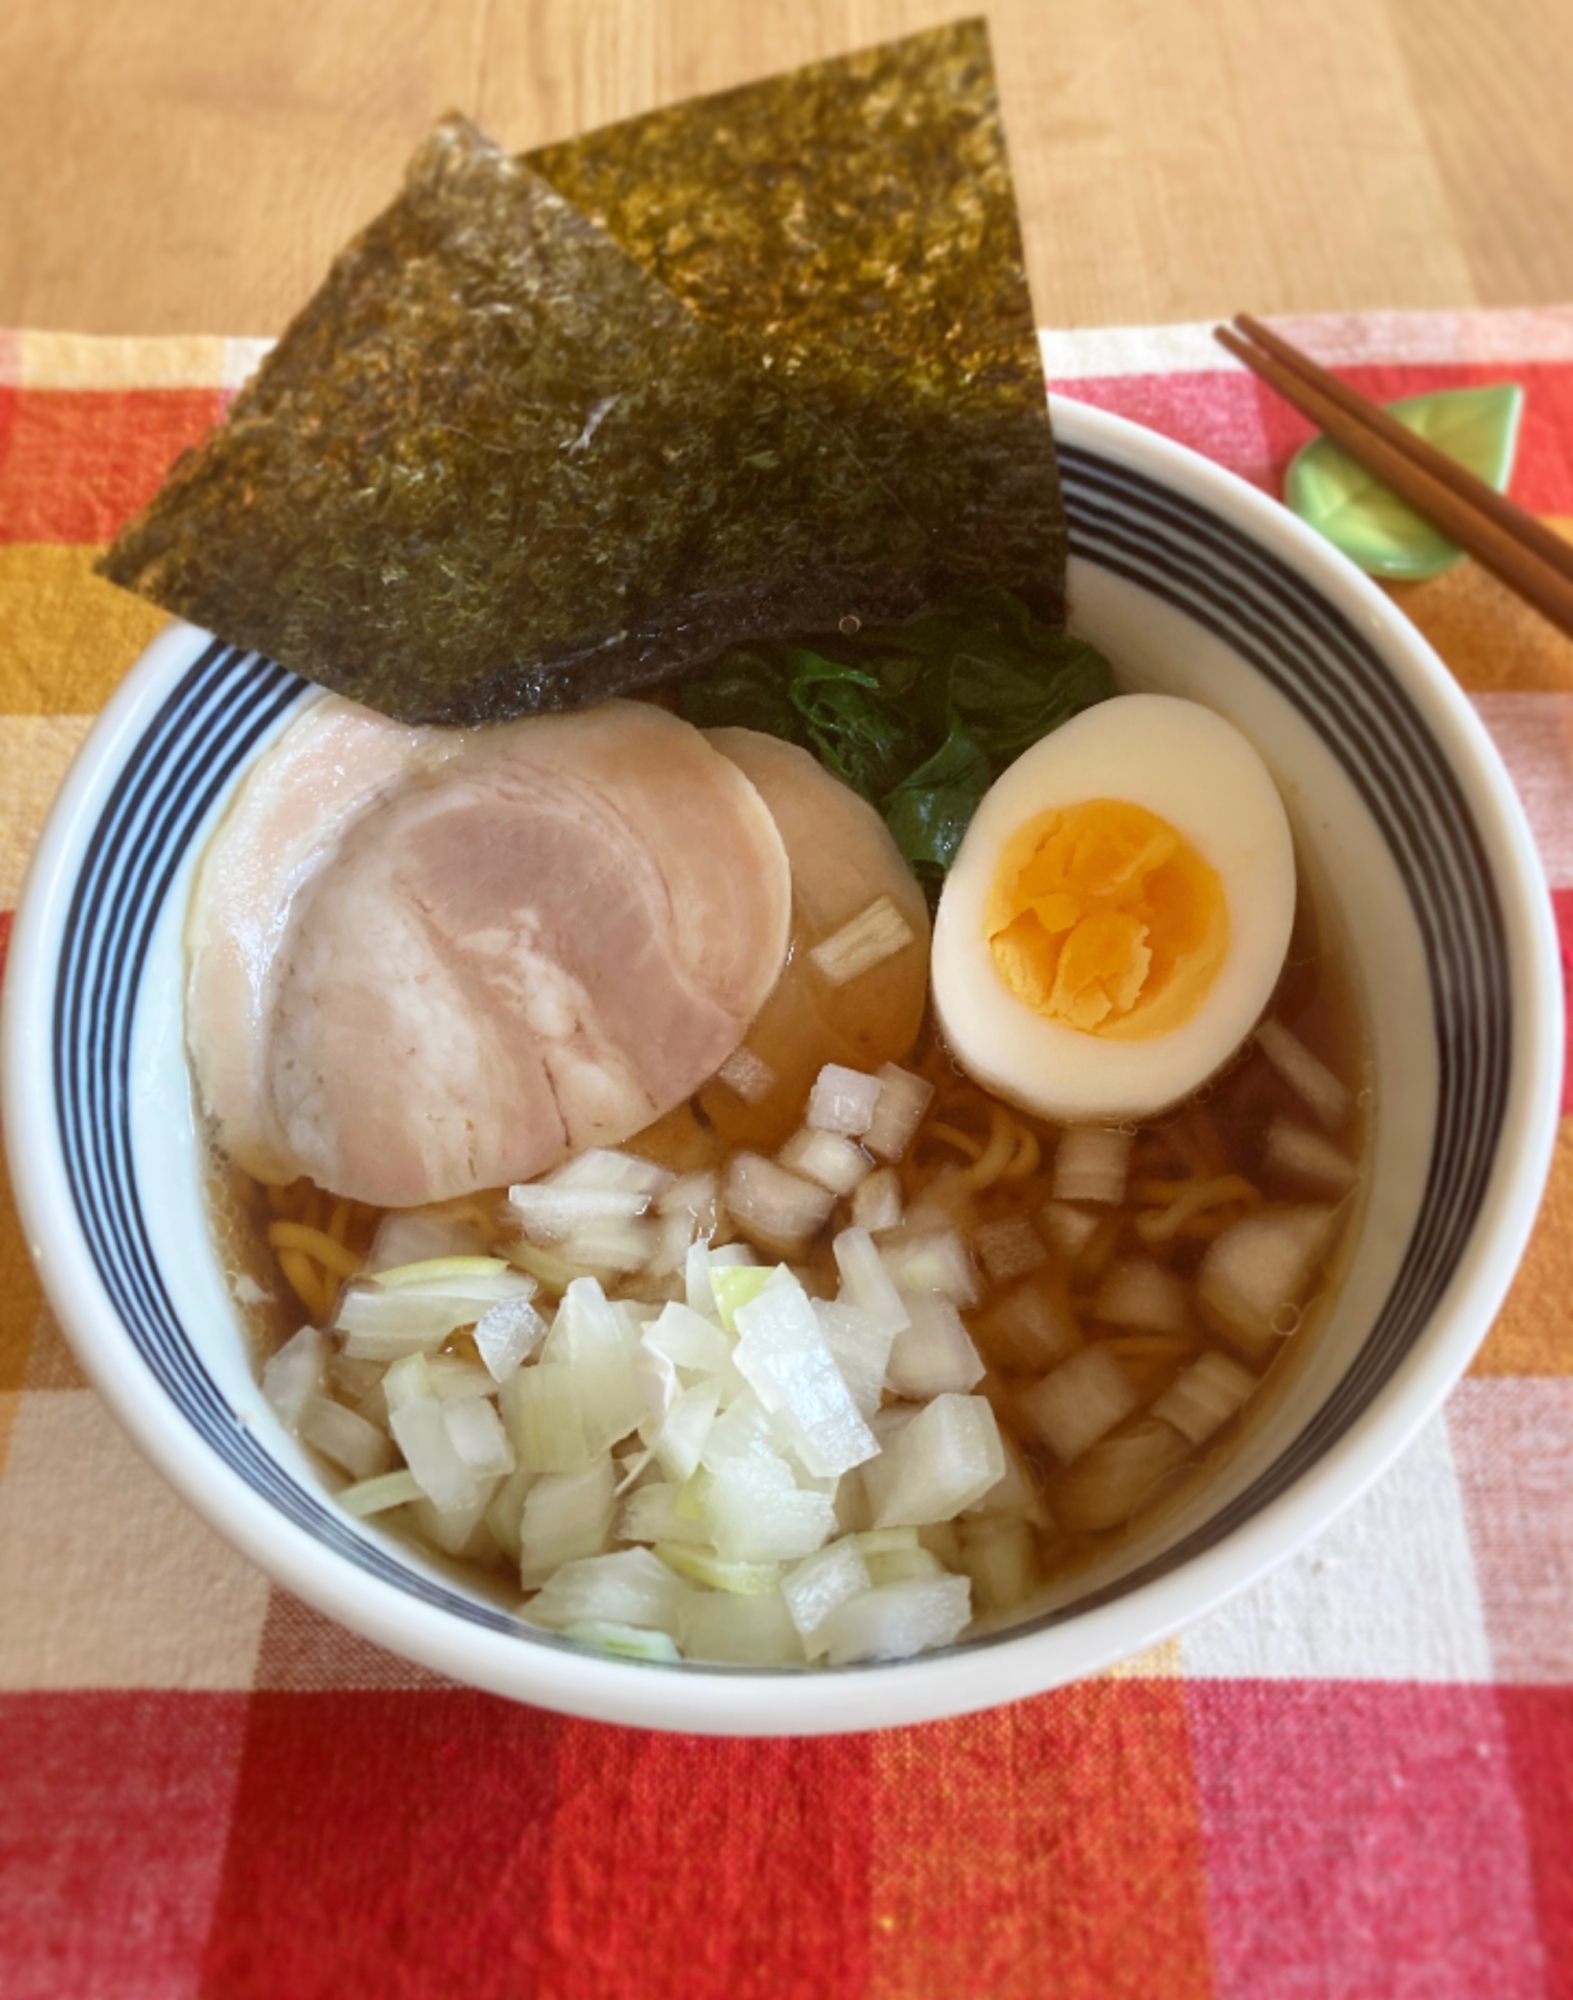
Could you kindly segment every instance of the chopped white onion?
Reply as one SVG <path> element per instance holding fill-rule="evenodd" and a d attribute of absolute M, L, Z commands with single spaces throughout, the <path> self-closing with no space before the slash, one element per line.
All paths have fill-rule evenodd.
<path fill-rule="evenodd" d="M 1166 1423 L 1150 1420 L 1128 1434 L 1106 1438 L 1090 1447 L 1056 1489 L 1056 1510 L 1063 1524 L 1077 1531 L 1096 1531 L 1118 1526 L 1130 1518 L 1164 1478 L 1183 1464 L 1190 1450 L 1185 1440 Z"/>
<path fill-rule="evenodd" d="M 520 1560 L 522 1519 L 525 1499 L 537 1476 L 526 1468 L 519 1468 L 502 1480 L 487 1506 L 485 1518 L 489 1529 L 499 1549 L 516 1566 Z"/>
<path fill-rule="evenodd" d="M 1346 1193 L 1359 1179 L 1359 1169 L 1340 1150 L 1321 1134 L 1279 1116 L 1270 1126 L 1263 1156 L 1263 1170 L 1336 1194 Z"/>
<path fill-rule="evenodd" d="M 648 1190 L 629 1190 L 557 1185 L 548 1182 L 519 1184 L 509 1188 L 508 1200 L 529 1239 L 539 1244 L 560 1245 L 586 1225 L 641 1217 L 650 1205 L 651 1196 Z"/>
<path fill-rule="evenodd" d="M 865 1228 L 855 1227 L 838 1233 L 832 1247 L 841 1281 L 839 1300 L 865 1314 L 880 1329 L 894 1334 L 909 1323 L 910 1314 L 878 1248 Z"/>
<path fill-rule="evenodd" d="M 1258 1358 L 1293 1327 L 1283 1320 L 1297 1306 L 1331 1226 L 1332 1210 L 1317 1205 L 1250 1214 L 1225 1229 L 1208 1248 L 1197 1275 L 1196 1293 L 1204 1314 L 1216 1328 L 1252 1358 Z"/>
<path fill-rule="evenodd" d="M 262 1369 L 263 1396 L 286 1431 L 296 1432 L 308 1400 L 319 1395 L 323 1385 L 326 1360 L 326 1347 L 323 1335 L 316 1327 L 307 1325 L 303 1327 L 272 1355 Z"/>
<path fill-rule="evenodd" d="M 679 1368 L 713 1374 L 725 1368 L 730 1356 L 730 1344 L 712 1319 L 679 1302 L 668 1303 L 642 1336 L 641 1344 L 665 1355 Z"/>
<path fill-rule="evenodd" d="M 1038 1476 L 1013 1438 L 1002 1432 L 1001 1441 L 1006 1470 L 1000 1481 L 964 1512 L 967 1519 L 991 1516 L 1016 1516 L 1044 1529 L 1050 1525 L 1050 1516 L 1041 1492 Z"/>
<path fill-rule="evenodd" d="M 804 1179 L 755 1153 L 734 1154 L 726 1173 L 725 1200 L 732 1217 L 747 1234 L 775 1249 L 800 1247 L 825 1224 L 835 1199 L 828 1189 Z"/>
<path fill-rule="evenodd" d="M 717 1078 L 746 1103 L 755 1104 L 763 1101 L 775 1087 L 776 1075 L 770 1065 L 745 1047 L 739 1046 L 717 1072 Z"/>
<path fill-rule="evenodd" d="M 740 1596 L 775 1595 L 778 1591 L 782 1571 L 778 1563 L 727 1562 L 707 1548 L 663 1542 L 655 1546 L 654 1552 L 660 1560 L 679 1574 L 704 1585 L 710 1590 Z"/>
<path fill-rule="evenodd" d="M 858 1138 L 868 1130 L 883 1088 L 882 1079 L 832 1062 L 822 1066 L 811 1092 L 805 1118 L 807 1128 Z"/>
<path fill-rule="evenodd" d="M 583 1269 L 619 1275 L 630 1273 L 654 1261 L 662 1245 L 660 1225 L 638 1218 L 600 1217 L 577 1224 L 557 1246 L 566 1260 Z"/>
<path fill-rule="evenodd" d="M 1073 1127 L 1063 1130 L 1056 1153 L 1052 1191 L 1056 1201 L 1119 1204 L 1124 1198 L 1133 1133 L 1115 1128 Z"/>
<path fill-rule="evenodd" d="M 998 1220 L 980 1225 L 973 1232 L 973 1247 L 981 1258 L 990 1280 L 997 1285 L 1007 1284 L 1042 1268 L 1048 1261 L 1048 1250 L 1029 1220 L 1018 1216 Z"/>
<path fill-rule="evenodd" d="M 1081 1345 L 1081 1335 L 1063 1282 L 1045 1274 L 1028 1279 L 995 1303 L 975 1321 L 977 1333 L 992 1361 L 1004 1369 L 1023 1373 L 1039 1373 L 1067 1357 Z"/>
<path fill-rule="evenodd" d="M 857 1408 L 820 1331 L 813 1303 L 799 1285 L 783 1285 L 767 1289 L 735 1315 L 740 1337 L 732 1359 L 766 1411 L 784 1417 L 790 1423 L 793 1447 L 809 1473 L 836 1477 L 875 1454 L 878 1446 Z"/>
<path fill-rule="evenodd" d="M 487 1369 L 456 1355 L 440 1353 L 424 1357 L 427 1392 L 446 1402 L 496 1395 L 497 1385 Z"/>
<path fill-rule="evenodd" d="M 674 1640 L 667 1633 L 618 1624 L 614 1621 L 586 1619 L 561 1628 L 561 1636 L 627 1658 L 662 1664 L 678 1663 L 682 1656 Z"/>
<path fill-rule="evenodd" d="M 442 1509 L 429 1499 L 423 1498 L 412 1503 L 412 1518 L 421 1535 L 430 1543 L 447 1554 L 467 1560 L 486 1560 L 495 1547 L 485 1516 L 502 1480 L 494 1478 L 481 1483 L 474 1500 L 458 1508 Z"/>
<path fill-rule="evenodd" d="M 627 1356 L 601 1362 L 542 1363 L 518 1370 L 501 1387 L 498 1401 L 518 1462 L 536 1472 L 558 1474 L 577 1473 L 637 1427 L 646 1409 Z"/>
<path fill-rule="evenodd" d="M 1039 1581 L 1037 1546 L 1030 1525 L 1020 1517 L 995 1516 L 966 1521 L 962 1530 L 960 1561 L 973 1586 L 973 1600 L 978 1616 L 1006 1614 L 1013 1611 L 1031 1595 Z"/>
<path fill-rule="evenodd" d="M 1194 1445 L 1202 1444 L 1242 1407 L 1257 1388 L 1257 1379 L 1233 1360 L 1211 1349 L 1181 1374 L 1152 1406 L 1152 1414 L 1171 1425 Z"/>
<path fill-rule="evenodd" d="M 1119 1260 L 1108 1269 L 1093 1301 L 1092 1316 L 1107 1323 L 1147 1331 L 1182 1334 L 1191 1327 L 1188 1287 L 1178 1278 L 1147 1259 L 1131 1258 Z"/>
<path fill-rule="evenodd" d="M 719 1185 L 717 1173 L 709 1170 L 699 1170 L 673 1178 L 657 1198 L 655 1204 L 657 1211 L 663 1214 L 685 1213 L 697 1219 L 707 1230 L 715 1226 L 715 1211 Z"/>
<path fill-rule="evenodd" d="M 478 1480 L 511 1473 L 515 1468 L 515 1458 L 495 1406 L 488 1400 L 467 1400 L 445 1404 L 444 1414 L 449 1436 L 459 1457 Z"/>
<path fill-rule="evenodd" d="M 1313 1055 L 1284 1025 L 1269 1018 L 1258 1026 L 1256 1039 L 1264 1055 L 1327 1130 L 1337 1131 L 1346 1123 L 1353 1104 L 1352 1095 L 1342 1081 Z"/>
<path fill-rule="evenodd" d="M 881 1455 L 861 1470 L 876 1528 L 930 1523 L 952 1519 L 998 1484 L 1006 1467 L 995 1415 L 985 1398 L 946 1393 L 934 1398 L 896 1432 L 884 1436 Z"/>
<path fill-rule="evenodd" d="M 872 1588 L 868 1569 L 856 1538 L 840 1540 L 798 1562 L 783 1578 L 782 1591 L 790 1615 L 801 1637 L 808 1659 L 821 1657 L 830 1643 L 820 1633 L 825 1620 L 839 1604 Z"/>
<path fill-rule="evenodd" d="M 337 1503 L 352 1516 L 362 1518 L 415 1502 L 424 1497 L 420 1485 L 406 1467 L 392 1472 L 373 1477 L 341 1490 L 336 1497 Z"/>
<path fill-rule="evenodd" d="M 836 1133 L 805 1127 L 787 1141 L 778 1155 L 779 1164 L 791 1171 L 815 1182 L 838 1196 L 850 1196 L 872 1169 L 872 1161 L 860 1148 Z"/>
<path fill-rule="evenodd" d="M 948 1577 L 888 1584 L 841 1603 L 827 1616 L 822 1631 L 831 1665 L 876 1658 L 899 1659 L 954 1642 L 971 1619 L 971 1583 L 967 1577 Z"/>
<path fill-rule="evenodd" d="M 830 936 L 813 947 L 807 956 L 828 984 L 839 988 L 914 942 L 915 932 L 889 896 L 881 896 Z"/>
<path fill-rule="evenodd" d="M 705 1471 L 712 1474 L 734 1458 L 776 1454 L 778 1442 L 770 1414 L 765 1411 L 752 1389 L 745 1389 L 734 1397 L 709 1428 L 701 1452 L 701 1464 Z"/>
<path fill-rule="evenodd" d="M 611 1360 L 623 1355 L 627 1347 L 628 1322 L 607 1297 L 598 1279 L 583 1276 L 572 1281 L 564 1292 L 541 1357 L 547 1363 Z"/>
<path fill-rule="evenodd" d="M 1062 1201 L 1049 1201 L 1039 1212 L 1039 1223 L 1046 1240 L 1068 1260 L 1073 1262 L 1080 1255 L 1099 1225 L 1099 1217 Z"/>
<path fill-rule="evenodd" d="M 473 1220 L 417 1211 L 386 1214 L 380 1223 L 362 1271 L 369 1277 L 389 1270 L 434 1260 L 479 1254 L 484 1242 L 483 1232 Z"/>
<path fill-rule="evenodd" d="M 746 1245 L 735 1243 L 715 1248 L 697 1242 L 689 1251 L 685 1260 L 685 1282 L 686 1302 L 691 1311 L 714 1319 L 719 1317 L 719 1307 L 712 1281 L 712 1271 L 752 1266 L 755 1260 Z"/>
<path fill-rule="evenodd" d="M 500 1257 L 476 1254 L 440 1256 L 381 1270 L 369 1281 L 380 1291 L 415 1291 L 440 1292 L 456 1288 L 456 1297 L 476 1296 L 467 1289 L 474 1280 L 485 1282 L 506 1274 L 506 1261 Z"/>
<path fill-rule="evenodd" d="M 577 1473 L 549 1473 L 534 1481 L 526 1494 L 520 1534 L 522 1586 L 527 1590 L 542 1587 L 564 1563 L 601 1553 L 609 1536 L 615 1507 L 614 1492 L 615 1473 L 611 1456 L 607 1453 Z"/>
<path fill-rule="evenodd" d="M 880 1245 L 879 1253 L 894 1283 L 903 1294 L 924 1291 L 938 1292 L 959 1306 L 973 1306 L 978 1300 L 977 1278 L 965 1240 L 955 1229 L 928 1230 Z"/>
<path fill-rule="evenodd" d="M 945 1574 L 946 1566 L 928 1547 L 916 1546 L 867 1553 L 866 1563 L 871 1587 L 876 1588 L 893 1583 L 937 1578 Z M 947 1522 L 933 1525 L 950 1532 L 951 1524 Z"/>
<path fill-rule="evenodd" d="M 653 1443 L 654 1453 L 667 1477 L 680 1484 L 692 1477 L 700 1464 L 704 1448 L 718 1412 L 721 1394 L 721 1384 L 714 1379 L 698 1383 L 678 1394 L 665 1414 Z"/>
<path fill-rule="evenodd" d="M 1018 1397 L 1018 1408 L 1033 1430 L 1063 1464 L 1070 1465 L 1087 1449 L 1139 1406 L 1137 1394 L 1113 1355 L 1095 1344 L 1082 1349 Z"/>
<path fill-rule="evenodd" d="M 801 1663 L 804 1658 L 802 1643 L 779 1588 L 766 1595 L 739 1595 L 717 1592 L 696 1593 L 687 1610 L 680 1644 L 686 1658 L 734 1664 L 784 1665 Z"/>
<path fill-rule="evenodd" d="M 703 1516 L 713 1547 L 723 1561 L 757 1563 L 797 1559 L 821 1547 L 836 1532 L 834 1505 L 828 1496 L 799 1489 L 784 1459 L 760 1456 L 729 1460 L 717 1470 L 703 1506 Z"/>
<path fill-rule="evenodd" d="M 910 1323 L 893 1337 L 884 1384 L 896 1396 L 924 1401 L 946 1392 L 964 1393 L 974 1387 L 987 1371 L 954 1303 L 938 1292 L 916 1292 L 901 1295 Z"/>
<path fill-rule="evenodd" d="M 302 1441 L 327 1457 L 357 1481 L 364 1481 L 390 1470 L 396 1455 L 388 1437 L 377 1427 L 344 1406 L 320 1395 L 311 1395 L 303 1405 L 298 1422 L 298 1434 Z"/>
<path fill-rule="evenodd" d="M 445 1406 L 433 1396 L 414 1396 L 393 1408 L 390 1400 L 390 1428 L 409 1468 L 425 1494 L 440 1511 L 446 1512 L 473 1507 L 480 1497 L 476 1476 L 460 1456 L 445 1422 Z"/>
<path fill-rule="evenodd" d="M 353 1284 L 342 1295 L 335 1325 L 346 1336 L 345 1350 L 351 1358 L 392 1361 L 409 1354 L 436 1349 L 452 1332 L 475 1323 L 494 1305 L 518 1298 L 530 1298 L 536 1290 L 535 1280 L 510 1269 L 500 1260 L 463 1260 L 492 1265 L 491 1271 L 469 1276 L 452 1274 L 452 1266 L 461 1260 L 445 1260 L 451 1274 L 426 1280 L 407 1279 L 404 1274 L 421 1269 L 440 1270 L 440 1265 L 402 1267 L 398 1273 L 382 1274 L 369 1285 Z"/>
<path fill-rule="evenodd" d="M 815 1300 L 812 1305 L 819 1331 L 858 1411 L 866 1422 L 879 1410 L 894 1332 L 851 1304 Z"/>
<path fill-rule="evenodd" d="M 662 1481 L 639 1486 L 628 1494 L 617 1517 L 614 1539 L 630 1542 L 685 1544 L 709 1548 L 709 1533 L 702 1519 L 684 1513 L 678 1504 L 683 1488 Z"/>
<path fill-rule="evenodd" d="M 900 1161 L 921 1124 L 934 1094 L 933 1084 L 888 1062 L 878 1072 L 881 1088 L 873 1116 L 863 1136 L 864 1143 L 875 1155 L 889 1162 Z"/>
<path fill-rule="evenodd" d="M 851 1214 L 853 1225 L 870 1233 L 892 1229 L 901 1225 L 903 1211 L 902 1194 L 899 1178 L 893 1168 L 885 1167 L 874 1172 L 858 1186 L 852 1197 Z"/>
<path fill-rule="evenodd" d="M 674 1176 L 669 1170 L 640 1157 L 609 1149 L 591 1148 L 573 1156 L 546 1176 L 542 1185 L 590 1189 L 661 1196 L 673 1184 Z"/>
<path fill-rule="evenodd" d="M 473 1337 L 482 1362 L 495 1382 L 500 1383 L 529 1357 L 546 1337 L 547 1323 L 529 1297 L 514 1297 L 488 1309 L 475 1324 Z"/>
<path fill-rule="evenodd" d="M 578 1559 L 564 1564 L 531 1600 L 527 1614 L 534 1624 L 561 1628 L 587 1620 L 604 1621 L 677 1635 L 687 1605 L 694 1593 L 689 1585 L 646 1549 L 642 1548 Z"/>

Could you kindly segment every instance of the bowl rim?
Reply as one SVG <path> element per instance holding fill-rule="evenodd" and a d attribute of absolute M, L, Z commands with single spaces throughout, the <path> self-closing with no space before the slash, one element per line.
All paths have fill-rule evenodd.
<path fill-rule="evenodd" d="M 198 1514 L 281 1586 L 380 1645 L 463 1683 L 590 1719 L 706 1734 L 823 1734 L 910 1724 L 1017 1700 L 1106 1668 L 1171 1636 L 1265 1577 L 1356 1502 L 1405 1449 L 1464 1371 L 1506 1292 L 1531 1231 L 1555 1142 L 1564 1033 L 1560 963 L 1549 897 L 1528 821 L 1489 735 L 1450 673 L 1389 599 L 1334 548 L 1249 483 L 1186 447 L 1104 410 L 1050 395 L 1059 441 L 1148 474 L 1242 530 L 1353 619 L 1399 681 L 1463 787 L 1491 864 L 1513 980 L 1511 1077 L 1489 1185 L 1446 1294 L 1391 1378 L 1323 1457 L 1222 1540 L 1163 1575 L 1047 1629 L 995 1636 L 989 1646 L 820 1674 L 791 1669 L 661 1668 L 461 1624 L 346 1562 L 291 1523 L 210 1453 L 132 1352 L 126 1328 L 98 1281 L 81 1282 L 86 1253 L 54 1135 L 51 1066 L 36 1059 L 50 1036 L 56 954 L 91 821 L 174 671 L 191 660 L 192 629 L 176 623 L 153 640 L 98 716 L 61 789 L 35 853 L 14 923 L 0 1036 L 0 1074 L 16 1203 L 50 1304 L 90 1379 L 146 1457 Z"/>

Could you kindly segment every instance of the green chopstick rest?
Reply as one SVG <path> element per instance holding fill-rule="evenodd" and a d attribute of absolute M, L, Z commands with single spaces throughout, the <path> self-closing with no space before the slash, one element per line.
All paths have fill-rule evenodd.
<path fill-rule="evenodd" d="M 1389 580 L 1419 580 L 1441 574 L 1455 565 L 1465 552 L 1326 436 L 1318 436 L 1298 452 L 1287 469 L 1284 500 L 1291 510 L 1369 574 Z M 1515 458 L 1524 393 L 1518 384 L 1502 384 L 1433 392 L 1384 405 L 1391 416 L 1501 493 L 1506 490 Z"/>

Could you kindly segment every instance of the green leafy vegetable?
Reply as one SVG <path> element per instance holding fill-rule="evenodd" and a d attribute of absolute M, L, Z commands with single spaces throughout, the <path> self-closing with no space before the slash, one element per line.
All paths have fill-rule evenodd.
<path fill-rule="evenodd" d="M 836 640 L 736 648 L 679 690 L 679 712 L 698 727 L 744 726 L 785 738 L 806 748 L 880 810 L 903 854 L 920 878 L 936 885 L 948 869 L 979 801 L 999 773 L 1031 744 L 1115 690 L 1107 662 L 1093 647 L 1040 623 L 1016 597 L 995 585 L 958 590 L 938 611 L 903 626 L 864 629 Z"/>

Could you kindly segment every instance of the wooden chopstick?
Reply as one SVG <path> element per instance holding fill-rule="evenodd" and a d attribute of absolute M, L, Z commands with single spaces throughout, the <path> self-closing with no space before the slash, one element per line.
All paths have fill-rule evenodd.
<path fill-rule="evenodd" d="M 1251 340 L 1229 327 L 1215 328 L 1215 336 L 1227 350 L 1287 399 L 1333 440 L 1556 625 L 1573 636 L 1573 550 L 1536 519 L 1407 429 L 1248 315 L 1238 315 L 1236 323 Z"/>

